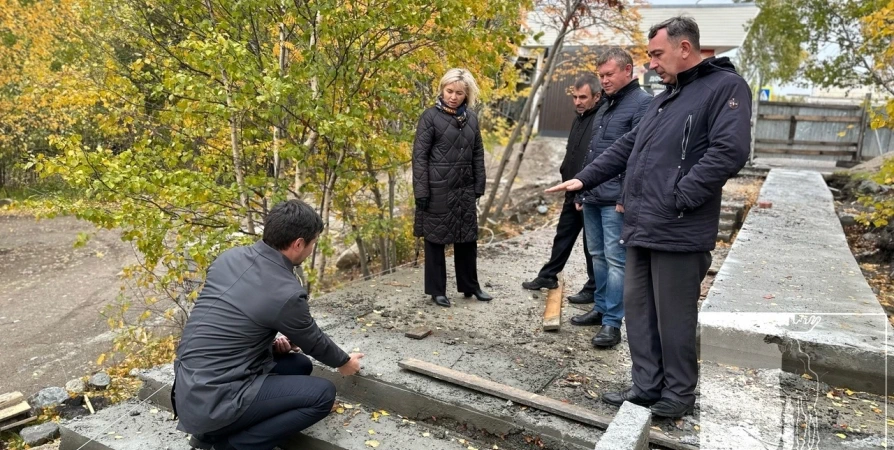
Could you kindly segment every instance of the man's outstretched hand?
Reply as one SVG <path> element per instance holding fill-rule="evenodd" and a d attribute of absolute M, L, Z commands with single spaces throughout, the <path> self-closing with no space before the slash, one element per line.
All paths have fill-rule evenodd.
<path fill-rule="evenodd" d="M 356 374 L 361 368 L 360 359 L 364 357 L 364 353 L 351 353 L 349 361 L 342 366 L 337 369 L 342 376 L 350 376 Z"/>
<path fill-rule="evenodd" d="M 576 179 L 572 179 L 547 189 L 545 192 L 550 193 L 565 191 L 577 191 L 583 189 L 583 184 L 580 180 Z"/>

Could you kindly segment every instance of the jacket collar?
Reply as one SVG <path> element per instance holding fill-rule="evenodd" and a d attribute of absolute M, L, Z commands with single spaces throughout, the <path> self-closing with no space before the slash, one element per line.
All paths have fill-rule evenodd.
<path fill-rule="evenodd" d="M 294 265 L 289 259 L 278 250 L 271 247 L 262 240 L 260 240 L 253 244 L 252 248 L 265 258 L 290 271 L 293 269 Z"/>
<path fill-rule="evenodd" d="M 617 101 L 623 98 L 627 94 L 635 89 L 639 89 L 640 87 L 639 81 L 636 79 L 632 79 L 628 84 L 613 95 L 604 95 L 603 98 L 606 98 L 610 101 Z"/>
<path fill-rule="evenodd" d="M 678 74 L 676 86 L 671 85 L 672 88 L 676 87 L 678 89 L 694 81 L 700 77 L 716 72 L 723 71 L 736 73 L 735 67 L 731 62 L 728 57 L 717 58 L 712 56 L 704 59 L 697 65 L 685 71 Z"/>
<path fill-rule="evenodd" d="M 582 120 L 588 116 L 592 115 L 593 114 L 598 110 L 601 103 L 601 98 L 593 107 L 583 112 L 584 113 L 577 114 L 577 118 L 578 120 Z"/>

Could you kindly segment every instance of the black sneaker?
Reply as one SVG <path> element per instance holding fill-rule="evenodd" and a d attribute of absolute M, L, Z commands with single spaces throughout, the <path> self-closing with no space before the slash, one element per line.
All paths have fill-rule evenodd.
<path fill-rule="evenodd" d="M 594 302 L 594 291 L 582 290 L 575 294 L 568 297 L 568 301 L 573 304 L 586 304 Z"/>
<path fill-rule="evenodd" d="M 539 290 L 544 288 L 549 289 L 554 289 L 558 287 L 558 281 L 555 279 L 551 279 L 538 277 L 531 281 L 527 281 L 522 283 L 522 288 L 530 290 Z"/>

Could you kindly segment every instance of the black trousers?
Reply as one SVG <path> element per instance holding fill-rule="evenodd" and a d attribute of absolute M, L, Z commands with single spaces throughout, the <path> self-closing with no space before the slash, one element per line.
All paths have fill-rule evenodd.
<path fill-rule="evenodd" d="M 582 212 L 576 210 L 574 200 L 575 193 L 566 193 L 556 230 L 550 259 L 539 272 L 538 277 L 555 280 L 566 264 L 578 238 L 584 228 L 584 221 Z M 590 291 L 596 290 L 592 259 L 589 255 L 586 239 L 583 239 L 584 251 L 587 269 L 588 279 L 583 289 Z"/>
<path fill-rule="evenodd" d="M 330 412 L 335 400 L 336 392 L 335 386 L 329 381 L 322 378 L 309 376 L 313 369 L 313 365 L 305 355 L 292 353 L 277 357 L 277 364 L 270 375 L 266 379 L 253 402 L 238 420 L 232 424 L 219 430 L 197 437 L 204 441 L 215 442 L 215 448 L 245 450 L 271 450 L 287 438 L 311 426 L 326 417 Z"/>
<path fill-rule="evenodd" d="M 465 243 L 454 243 L 454 264 L 458 292 L 473 293 L 480 288 L 477 276 L 477 241 Z M 445 245 L 433 243 L 425 239 L 425 270 L 424 281 L 426 294 L 434 296 L 446 296 L 446 270 Z"/>
<path fill-rule="evenodd" d="M 711 252 L 665 252 L 636 247 L 627 247 L 624 292 L 625 319 L 632 362 L 632 376 L 635 393 L 651 399 L 668 398 L 694 406 L 698 372 L 696 340 L 698 305 L 702 282 L 711 264 Z"/>

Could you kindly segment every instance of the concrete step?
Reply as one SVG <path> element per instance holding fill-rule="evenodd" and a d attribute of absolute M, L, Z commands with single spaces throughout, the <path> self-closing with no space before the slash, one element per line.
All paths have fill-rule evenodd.
<path fill-rule="evenodd" d="M 465 449 L 469 447 L 489 448 L 483 444 L 442 428 L 419 423 L 394 415 L 386 415 L 359 405 L 348 405 L 341 414 L 335 413 L 281 445 L 281 450 L 367 450 L 375 446 L 385 449 L 416 449 L 451 450 Z M 189 450 L 188 435 L 177 430 L 171 413 L 146 402 L 130 400 L 103 410 L 94 415 L 82 417 L 62 424 L 60 450 L 146 450 L 150 449 Z"/>
<path fill-rule="evenodd" d="M 722 231 L 732 231 L 736 229 L 736 222 L 732 220 L 727 220 L 721 219 L 719 223 L 719 230 Z"/>
<path fill-rule="evenodd" d="M 557 449 L 570 450 L 592 449 L 603 432 L 595 428 L 535 410 L 507 406 L 507 401 L 427 378 L 399 369 L 391 352 L 368 353 L 364 361 L 370 367 L 388 368 L 375 375 L 369 374 L 345 377 L 319 364 L 314 368 L 314 376 L 330 379 L 336 386 L 339 397 L 348 401 L 383 409 L 394 415 L 400 414 L 409 419 L 445 418 L 454 423 L 495 435 L 507 435 L 521 432 L 540 436 L 545 444 Z M 410 341 L 400 333 L 379 333 L 374 339 L 379 349 L 422 347 L 424 353 L 406 355 L 412 357 L 421 357 L 432 354 L 432 345 L 443 357 L 453 352 L 462 355 L 465 364 L 488 362 L 492 368 L 514 364 L 510 355 L 477 353 L 467 354 L 456 345 L 445 348 L 431 340 Z M 137 397 L 163 409 L 170 408 L 170 381 L 173 377 L 171 364 L 136 374 L 144 381 Z M 502 373 L 504 382 L 509 382 L 520 388 L 535 391 L 562 373 L 560 369 L 554 372 L 531 374 L 520 372 Z M 358 338 L 334 328 L 331 333 L 346 341 L 346 347 L 372 348 L 369 342 L 353 341 Z M 307 436 L 333 444 L 332 436 L 319 432 L 314 435 L 313 428 L 307 431 Z M 500 449 L 513 449 L 513 445 L 507 442 L 499 444 Z M 537 357 L 530 355 L 526 357 L 529 364 L 535 364 Z M 455 364 L 456 370 L 463 370 L 463 364 Z M 334 413 L 326 420 L 338 420 Z M 428 448 L 408 446 L 387 448 Z M 312 447 L 324 449 L 341 447 Z M 385 357 L 388 362 L 378 360 Z"/>
<path fill-rule="evenodd" d="M 741 221 L 742 209 L 736 210 L 728 209 L 726 210 L 721 210 L 720 217 L 720 221 L 727 220 L 731 221 L 740 222 Z"/>
<path fill-rule="evenodd" d="M 718 235 L 717 240 L 723 242 L 731 242 L 732 236 L 732 232 L 728 231 L 722 231 L 718 233 Z"/>

